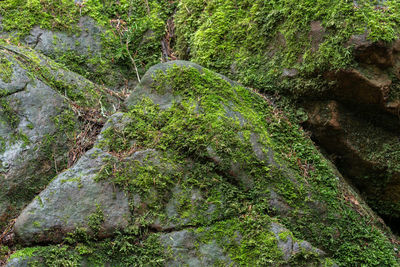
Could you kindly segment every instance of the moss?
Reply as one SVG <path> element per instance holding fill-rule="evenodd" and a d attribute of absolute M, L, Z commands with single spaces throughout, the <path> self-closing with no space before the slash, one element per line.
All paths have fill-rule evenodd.
<path fill-rule="evenodd" d="M 96 207 L 96 211 L 92 214 L 88 216 L 88 225 L 91 231 L 93 231 L 95 234 L 96 235 L 98 234 L 101 228 L 101 226 L 104 221 L 104 213 L 100 206 L 100 205 L 97 204 Z"/>
<path fill-rule="evenodd" d="M 9 98 L 0 98 L 0 112 L 2 113 L 1 120 L 2 122 L 7 124 L 13 129 L 17 128 L 18 124 L 19 124 L 20 120 L 15 110 L 11 107 Z"/>
<path fill-rule="evenodd" d="M 43 209 L 44 205 L 43 201 L 40 196 L 36 196 L 35 199 L 38 200 L 40 207 L 42 207 Z"/>
<path fill-rule="evenodd" d="M 289 237 L 287 236 L 292 237 L 292 235 L 290 231 L 285 231 L 287 232 L 283 232 L 279 233 L 279 237 L 282 241 L 286 242 L 288 238 Z"/>
<path fill-rule="evenodd" d="M 75 29 L 71 26 L 78 21 L 79 13 L 79 9 L 75 6 L 74 2 L 64 0 L 54 1 L 47 0 L 43 1 L 38 0 L 28 1 L 7 0 L 3 2 L 0 11 L 3 17 L 3 26 L 5 31 L 17 30 L 17 33 L 21 36 L 26 36 L 33 27 L 33 26 L 38 25 L 43 28 L 51 28 L 71 31 Z"/>
<path fill-rule="evenodd" d="M 206 69 L 201 74 L 194 68 L 174 67 L 165 74 L 161 72 L 156 75 L 153 90 L 162 94 L 168 92 L 181 97 L 170 108 L 162 110 L 149 99 L 145 98 L 128 112 L 125 116 L 128 122 L 124 127 L 106 129 L 104 133 L 105 138 L 100 146 L 121 155 L 135 148 L 154 148 L 162 152 L 158 162 L 165 160 L 179 166 L 171 174 L 167 175 L 152 164 L 145 163 L 146 168 L 137 167 L 130 169 L 114 163 L 108 165 L 107 173 L 99 176 L 103 179 L 109 179 L 129 193 L 133 193 L 131 186 L 140 184 L 140 190 L 150 192 L 155 188 L 158 199 L 154 209 L 150 208 L 155 214 L 162 213 L 161 207 L 171 194 L 173 185 L 177 184 L 184 189 L 179 200 L 181 214 L 186 218 L 196 211 L 185 196 L 191 190 L 199 188 L 209 202 L 222 204 L 223 216 L 229 217 L 241 214 L 251 206 L 253 210 L 261 214 L 268 213 L 276 214 L 294 234 L 298 238 L 307 240 L 331 254 L 335 260 L 344 265 L 360 264 L 375 265 L 393 265 L 397 264 L 393 254 L 392 246 L 385 235 L 385 230 L 369 227 L 369 220 L 377 222 L 375 217 L 363 209 L 364 213 L 345 201 L 345 195 L 351 194 L 340 185 L 339 179 L 330 165 L 316 149 L 299 127 L 289 121 L 277 110 L 247 89 L 239 86 L 232 87 L 229 83 Z M 259 136 L 258 142 L 265 148 L 271 148 L 274 152 L 274 162 L 279 165 L 265 165 L 264 161 L 255 157 L 251 140 L 253 133 Z M 271 208 L 268 202 L 269 188 L 281 195 L 289 208 L 286 215 L 281 215 Z M 249 187 L 248 180 L 233 178 L 231 170 L 233 161 L 242 170 L 246 177 L 251 177 L 255 185 Z M 217 220 L 199 220 L 194 216 L 193 223 L 197 225 L 211 224 Z M 218 164 L 210 160 L 209 147 L 215 152 Z M 198 163 L 185 168 L 188 159 Z M 185 173 L 185 179 L 180 178 L 179 173 Z"/>
<path fill-rule="evenodd" d="M 8 83 L 10 84 L 13 73 L 12 62 L 2 54 L 0 54 L 0 78 L 3 82 Z"/>
<path fill-rule="evenodd" d="M 175 67 L 164 73 L 157 73 L 152 89 L 156 92 L 169 92 L 180 97 L 169 109 L 162 109 L 146 97 L 124 115 L 125 127 L 109 127 L 103 134 L 104 139 L 99 145 L 121 160 L 109 160 L 98 176 L 98 180 L 108 180 L 125 191 L 130 199 L 130 205 L 134 220 L 122 233 L 116 233 L 115 238 L 100 241 L 79 229 L 65 240 L 67 244 L 46 248 L 42 255 L 47 265 L 53 262 L 76 264 L 84 259 L 94 264 L 137 265 L 147 261 L 155 265 L 163 265 L 168 258 L 156 234 L 150 234 L 150 225 L 157 219 L 185 225 L 187 217 L 191 219 L 188 226 L 195 226 L 205 233 L 203 242 L 209 242 L 213 236 L 224 247 L 234 261 L 240 264 L 249 261 L 262 265 L 280 261 L 281 253 L 276 247 L 276 239 L 267 228 L 272 216 L 287 226 L 295 238 L 306 240 L 325 251 L 341 265 L 396 266 L 397 262 L 393 250 L 394 246 L 388 240 L 386 229 L 380 229 L 376 218 L 360 200 L 360 206 L 356 207 L 345 200 L 354 194 L 338 177 L 330 165 L 301 130 L 276 109 L 249 90 L 240 86 L 233 86 L 205 68 L 202 73 L 193 68 Z M 263 160 L 255 157 L 251 137 L 254 133 L 259 136 L 258 141 L 265 149 L 270 148 L 274 151 L 273 164 L 268 164 Z M 282 215 L 269 204 L 271 190 L 277 192 L 289 208 Z M 169 219 L 165 214 L 165 204 L 177 194 L 177 216 Z M 129 158 L 136 149 L 157 149 L 142 160 L 130 163 Z M 316 260 L 314 253 L 303 252 L 291 260 L 296 266 Z M 232 174 L 232 161 L 254 182 L 250 187 L 246 179 L 239 179 Z M 95 228 L 100 224 L 102 216 L 99 208 L 92 219 Z M 191 197 L 195 190 L 201 192 L 202 200 L 193 201 Z M 135 197 L 138 193 L 145 204 L 145 208 L 136 205 Z M 209 217 L 203 216 L 211 203 L 216 207 Z M 238 235 L 236 229 L 244 231 L 243 242 L 235 242 Z M 218 163 L 210 159 L 210 147 L 215 153 Z M 287 235 L 283 232 L 282 239 Z"/>
<path fill-rule="evenodd" d="M 65 67 L 41 55 L 33 50 L 27 48 L 14 46 L 6 44 L 2 46 L 0 43 L 0 48 L 8 52 L 16 59 L 21 67 L 27 70 L 27 75 L 34 80 L 39 79 L 61 94 L 65 96 L 76 104 L 82 107 L 96 107 L 102 103 L 107 95 L 105 89 L 101 86 L 96 85 L 86 80 L 83 80 L 74 74 L 69 72 Z"/>
<path fill-rule="evenodd" d="M 356 5 L 353 1 L 318 1 L 312 0 L 304 1 L 300 4 L 296 1 L 235 1 L 229 0 L 221 1 L 181 0 L 175 19 L 178 37 L 176 47 L 181 58 L 189 59 L 219 72 L 229 75 L 243 83 L 265 91 L 287 93 L 298 96 L 319 93 L 328 89 L 330 85 L 319 76 L 326 71 L 347 68 L 355 64 L 351 46 L 345 45 L 351 36 L 366 33 L 369 40 L 389 42 L 397 38 L 399 33 L 400 6 L 398 1 L 385 1 L 384 8 L 376 8 L 379 1 L 359 0 Z M 282 80 L 282 75 L 285 70 L 297 69 L 299 73 L 296 78 Z M 321 28 L 319 32 L 311 34 L 311 22 L 319 22 Z"/>
<path fill-rule="evenodd" d="M 79 54 L 74 51 L 56 51 L 50 56 L 55 60 L 66 65 L 70 69 L 96 82 L 114 87 L 119 85 L 115 80 L 130 79 L 136 79 L 135 70 L 132 60 L 134 61 L 139 71 L 138 75 L 142 75 L 151 65 L 160 62 L 161 40 L 165 33 L 165 27 L 167 18 L 172 15 L 175 5 L 174 1 L 148 0 L 148 7 L 143 0 L 128 0 L 105 2 L 93 0 L 86 1 L 81 5 L 66 0 L 50 1 L 5 0 L 0 9 L 3 19 L 4 31 L 16 31 L 16 34 L 21 41 L 36 24 L 44 29 L 66 32 L 71 35 L 79 35 L 81 30 L 77 23 L 81 17 L 88 16 L 92 18 L 103 28 L 104 32 L 100 34 L 102 47 L 99 53 L 88 52 L 84 54 Z M 115 69 L 119 70 L 123 75 L 117 73 Z"/>
<path fill-rule="evenodd" d="M 33 224 L 34 227 L 39 228 L 41 225 L 42 224 L 38 221 L 34 221 Z"/>
<path fill-rule="evenodd" d="M 255 218 L 251 216 L 247 216 L 240 219 L 234 219 L 216 223 L 208 228 L 200 228 L 196 230 L 201 236 L 198 242 L 206 244 L 216 239 L 218 244 L 226 250 L 231 259 L 240 266 L 263 266 L 284 264 L 283 255 L 282 251 L 278 247 L 278 243 L 274 234 L 268 230 L 269 228 L 270 219 L 265 216 Z M 202 237 L 201 233 L 204 233 Z"/>
<path fill-rule="evenodd" d="M 58 132 L 61 133 L 65 134 L 68 138 L 70 141 L 74 136 L 74 135 L 79 127 L 75 116 L 76 116 L 74 112 L 71 110 L 69 105 L 68 108 L 63 109 L 60 113 L 60 114 L 53 117 L 53 120 Z"/>
<path fill-rule="evenodd" d="M 5 262 L 8 257 L 8 256 L 10 252 L 10 250 L 8 246 L 2 245 L 0 247 L 0 262 Z"/>
<path fill-rule="evenodd" d="M 132 235 L 126 235 L 118 234 L 114 239 L 107 239 L 100 241 L 88 239 L 79 241 L 70 239 L 66 240 L 67 244 L 41 247 L 26 248 L 18 251 L 13 254 L 9 259 L 18 258 L 26 258 L 37 257 L 36 261 L 31 260 L 28 266 L 80 266 L 87 263 L 90 266 L 102 266 L 105 264 L 110 264 L 114 266 L 163 266 L 168 255 L 164 255 L 163 248 L 160 243 L 158 234 L 151 234 L 140 237 Z"/>
<path fill-rule="evenodd" d="M 40 252 L 43 249 L 40 247 L 26 247 L 28 248 L 21 249 L 17 251 L 10 256 L 10 259 L 19 258 L 29 258 L 33 257 L 36 253 Z"/>

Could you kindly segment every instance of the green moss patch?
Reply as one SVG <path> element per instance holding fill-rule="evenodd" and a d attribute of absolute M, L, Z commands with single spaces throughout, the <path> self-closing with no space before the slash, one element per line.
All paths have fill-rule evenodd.
<path fill-rule="evenodd" d="M 0 78 L 3 82 L 7 83 L 11 82 L 11 78 L 13 73 L 12 64 L 12 63 L 5 55 L 1 54 L 0 55 Z"/>
<path fill-rule="evenodd" d="M 152 0 L 146 1 L 138 0 L 104 1 L 89 0 L 81 3 L 74 3 L 74 1 L 62 0 L 57 1 L 41 0 L 28 1 L 24 0 L 5 0 L 0 7 L 0 13 L 3 17 L 2 24 L 5 31 L 16 32 L 13 38 L 16 43 L 26 37 L 34 26 L 39 26 L 44 29 L 64 32 L 71 35 L 80 35 L 84 29 L 79 28 L 78 22 L 82 17 L 87 16 L 93 18 L 97 24 L 104 29 L 98 36 L 102 46 L 100 51 L 95 53 L 89 49 L 86 53 L 82 54 L 72 50 L 66 51 L 56 51 L 51 57 L 57 61 L 66 65 L 67 67 L 93 81 L 113 87 L 121 84 L 116 81 L 125 78 L 137 79 L 151 66 L 161 61 L 161 40 L 166 33 L 166 20 L 171 16 L 176 5 L 173 1 Z"/>
<path fill-rule="evenodd" d="M 201 73 L 193 68 L 173 67 L 165 73 L 160 72 L 155 75 L 151 91 L 162 95 L 171 93 L 175 98 L 170 107 L 161 109 L 146 97 L 127 112 L 124 116 L 128 122 L 124 127 L 110 128 L 104 132 L 104 139 L 100 146 L 122 156 L 131 150 L 151 148 L 160 151 L 162 160 L 181 165 L 183 171 L 174 171 L 175 175 L 166 175 L 149 166 L 144 169 L 138 168 L 113 171 L 114 164 L 110 164 L 106 175 L 100 176 L 117 184 L 129 193 L 134 193 L 130 185 L 140 190 L 157 189 L 158 203 L 162 206 L 171 193 L 172 185 L 178 183 L 184 188 L 200 188 L 205 195 L 216 202 L 221 201 L 220 195 L 233 197 L 222 200 L 222 204 L 230 207 L 225 215 L 241 214 L 250 207 L 259 213 L 277 216 L 299 238 L 307 240 L 328 252 L 341 264 L 393 265 L 397 264 L 393 252 L 393 246 L 385 236 L 385 230 L 369 226 L 370 221 L 380 224 L 364 204 L 356 206 L 345 200 L 354 195 L 339 177 L 298 126 L 291 122 L 270 104 L 244 87 L 235 86 L 204 68 Z M 271 190 L 279 194 L 288 207 L 285 214 L 269 205 Z M 258 135 L 257 142 L 266 156 L 270 148 L 274 153 L 273 159 L 257 158 L 254 152 L 254 135 Z M 189 160 L 197 163 L 190 166 L 191 173 L 183 168 Z M 212 190 L 219 187 L 227 187 L 225 191 Z M 190 173 L 181 179 L 180 173 Z M 143 182 L 138 188 L 136 183 L 140 182 L 143 176 Z M 156 213 L 162 210 L 152 209 Z M 184 207 L 186 200 L 181 200 Z M 197 221 L 201 225 L 205 222 Z"/>
<path fill-rule="evenodd" d="M 361 0 L 355 1 L 317 1 L 313 0 L 303 1 L 266 1 L 262 0 L 252 1 L 221 1 L 181 0 L 175 19 L 177 30 L 177 50 L 181 57 L 190 59 L 220 72 L 231 76 L 243 83 L 270 92 L 290 93 L 295 95 L 314 94 L 326 90 L 330 86 L 319 75 L 326 71 L 347 68 L 355 64 L 351 46 L 346 44 L 351 36 L 365 34 L 370 41 L 392 42 L 399 35 L 400 6 L 398 1 L 388 0 L 383 4 L 378 1 Z M 292 76 L 291 72 L 297 78 L 281 79 L 282 74 Z"/>

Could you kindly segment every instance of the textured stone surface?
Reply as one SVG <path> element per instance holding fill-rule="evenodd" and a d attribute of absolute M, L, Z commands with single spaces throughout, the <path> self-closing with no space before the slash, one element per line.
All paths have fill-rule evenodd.
<path fill-rule="evenodd" d="M 51 137 L 56 134 L 57 128 L 53 119 L 69 107 L 64 103 L 64 98 L 51 88 L 40 80 L 29 78 L 25 70 L 14 60 L 12 60 L 13 72 L 10 83 L 5 83 L 0 80 L 0 86 L 6 92 L 3 92 L 1 112 L 0 136 L 2 141 L 2 151 L 0 152 L 1 168 L 0 184 L 2 189 L 0 193 L 0 218 L 8 219 L 7 210 L 11 212 L 25 202 L 30 200 L 40 187 L 45 185 L 45 181 L 41 181 L 41 177 L 54 173 L 54 164 L 56 164 L 65 156 L 66 150 L 62 142 L 58 144 L 57 152 L 50 161 L 43 152 L 43 143 L 47 137 Z M 38 189 L 32 191 L 31 187 L 37 186 Z"/>
<path fill-rule="evenodd" d="M 59 175 L 48 185 L 46 189 L 37 196 L 33 202 L 28 205 L 17 219 L 15 226 L 15 232 L 18 238 L 27 243 L 35 242 L 58 241 L 68 232 L 71 232 L 78 227 L 88 228 L 88 224 L 89 216 L 95 212 L 98 206 L 104 215 L 104 221 L 101 225 L 100 236 L 106 236 L 112 234 L 115 230 L 123 228 L 128 225 L 130 218 L 128 200 L 124 193 L 114 188 L 111 184 L 103 183 L 97 183 L 93 179 L 102 166 L 105 159 L 110 156 L 96 149 L 92 149 L 76 163 L 73 167 Z"/>
<path fill-rule="evenodd" d="M 398 143 L 398 132 L 400 128 L 400 124 L 397 119 L 392 118 L 386 114 L 367 113 L 364 109 L 357 112 L 350 110 L 345 106 L 335 101 L 321 101 L 319 102 L 308 103 L 306 109 L 309 115 L 308 124 L 316 139 L 329 153 L 333 154 L 336 164 L 347 177 L 351 178 L 354 183 L 360 190 L 371 206 L 375 208 L 378 213 L 395 221 L 399 219 L 400 187 L 400 171 L 397 165 L 400 161 L 400 157 L 397 152 L 399 148 Z"/>
<path fill-rule="evenodd" d="M 81 126 L 70 104 L 79 103 L 79 106 L 90 106 L 94 107 L 99 104 L 99 94 L 104 93 L 103 88 L 94 84 L 81 76 L 63 68 L 44 56 L 31 50 L 10 45 L 0 47 L 0 56 L 5 59 L 4 64 L 10 65 L 10 74 L 0 76 L 1 101 L 0 114 L 0 136 L 1 140 L 0 161 L 0 185 L 2 189 L 0 193 L 0 230 L 8 220 L 17 215 L 18 211 L 46 186 L 49 180 L 58 172 L 65 168 L 68 160 L 68 150 L 74 144 L 70 142 L 74 131 L 79 131 Z M 119 105 L 115 99 L 104 94 L 103 98 L 104 112 Z M 31 74 L 33 68 L 37 73 Z"/>
<path fill-rule="evenodd" d="M 157 65 L 145 75 L 142 82 L 132 93 L 126 103 L 129 111 L 113 114 L 104 126 L 93 149 L 89 151 L 71 168 L 57 176 L 23 211 L 16 221 L 14 232 L 18 242 L 30 245 L 42 242 L 60 243 L 67 234 L 79 228 L 86 229 L 89 238 L 115 237 L 117 243 L 123 234 L 136 233 L 140 243 L 154 234 L 160 240 L 168 266 L 181 266 L 240 265 L 248 256 L 251 261 L 266 264 L 309 264 L 335 266 L 329 256 L 332 252 L 329 246 L 317 248 L 321 234 L 335 235 L 339 230 L 346 232 L 348 223 L 359 223 L 354 216 L 368 216 L 375 225 L 375 216 L 344 181 L 339 186 L 340 175 L 325 164 L 326 172 L 321 179 L 331 179 L 329 186 L 335 187 L 333 191 L 309 174 L 316 171 L 313 166 L 302 165 L 299 158 L 290 163 L 289 159 L 295 152 L 283 146 L 276 146 L 269 138 L 277 142 L 276 134 L 281 137 L 279 130 L 267 128 L 268 136 L 258 130 L 265 122 L 275 118 L 264 118 L 264 114 L 258 116 L 252 102 L 245 98 L 241 102 L 231 96 L 240 95 L 250 98 L 252 94 L 248 89 L 227 82 L 209 71 L 191 63 L 179 61 L 179 66 L 188 68 L 173 68 L 173 63 Z M 155 89 L 157 70 L 168 73 L 167 69 L 175 70 L 182 76 L 186 71 L 198 81 L 205 77 L 212 82 L 210 90 L 201 91 L 207 98 L 194 95 L 195 101 L 171 87 L 170 77 L 163 76 L 165 88 Z M 209 119 L 213 124 L 190 124 L 181 126 L 180 122 L 195 121 L 209 111 L 205 102 L 215 108 L 218 115 Z M 98 234 L 90 227 L 90 216 L 100 210 L 105 215 Z M 217 87 L 228 98 L 222 100 L 211 90 L 221 82 L 225 87 Z M 320 190 L 327 190 L 331 194 L 325 200 L 320 194 Z M 345 217 L 337 207 L 352 213 L 352 217 Z M 313 164 L 324 164 L 322 156 Z M 187 108 L 190 112 L 181 114 L 177 106 L 183 110 Z M 351 245 L 353 241 L 345 240 L 345 245 Z M 296 230 L 296 238 L 291 230 L 291 226 Z M 382 242 L 388 242 L 382 233 Z M 262 111 L 267 106 L 258 106 Z M 173 110 L 176 114 L 164 113 Z M 181 148 L 192 150 L 188 153 Z M 309 241 L 301 240 L 298 235 Z M 156 109 L 152 103 L 159 105 Z"/>
<path fill-rule="evenodd" d="M 46 55 L 50 56 L 55 53 L 73 51 L 81 55 L 89 55 L 100 52 L 101 48 L 101 35 L 104 31 L 92 18 L 86 17 L 82 17 L 77 25 L 77 26 L 82 32 L 74 34 L 69 34 L 62 32 L 56 32 L 38 27 L 37 25 L 31 30 L 29 35 L 25 37 L 25 43 L 36 50 L 41 52 Z"/>
<path fill-rule="evenodd" d="M 181 231 L 173 232 L 161 235 L 160 239 L 167 250 L 171 250 L 173 259 L 165 264 L 168 266 L 212 266 L 218 263 L 226 265 L 232 265 L 233 263 L 229 257 L 224 252 L 222 248 L 215 243 L 198 245 L 197 235 L 192 231 L 183 230 Z"/>

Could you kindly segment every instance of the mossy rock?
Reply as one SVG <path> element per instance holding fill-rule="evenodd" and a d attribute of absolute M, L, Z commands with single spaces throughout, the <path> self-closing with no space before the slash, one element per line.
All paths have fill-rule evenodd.
<path fill-rule="evenodd" d="M 176 49 L 180 58 L 191 60 L 265 93 L 278 96 L 276 102 L 284 107 L 290 106 L 290 117 L 297 117 L 300 122 L 308 121 L 302 108 L 312 106 L 315 101 L 334 101 L 345 107 L 353 119 L 340 122 L 348 135 L 354 139 L 346 145 L 334 144 L 340 137 L 325 129 L 326 136 L 321 138 L 321 132 L 318 128 L 323 128 L 323 123 L 316 127 L 309 127 L 321 146 L 339 160 L 339 170 L 350 179 L 370 202 L 377 213 L 388 218 L 388 222 L 393 218 L 398 217 L 398 175 L 397 142 L 398 128 L 392 126 L 397 125 L 400 106 L 400 3 L 394 0 L 382 1 L 359 0 L 355 1 L 326 1 L 322 2 L 313 0 L 302 1 L 301 5 L 296 1 L 266 1 L 262 0 L 250 1 L 218 1 L 182 0 L 178 6 L 175 22 L 177 35 Z M 385 119 L 381 121 L 370 118 L 372 113 Z M 397 229 L 398 220 L 391 223 Z M 305 125 L 312 125 L 314 121 L 309 121 Z M 365 161 L 374 168 L 366 167 Z M 369 125 L 362 128 L 358 125 Z M 350 149 L 355 152 L 347 153 Z M 335 130 L 335 134 L 342 134 Z"/>
<path fill-rule="evenodd" d="M 78 171 L 80 164 L 66 172 L 73 178 L 61 184 L 67 174 L 58 175 L 44 192 L 26 208 L 16 222 L 15 234 L 22 243 L 34 244 L 38 235 L 46 241 L 60 242 L 64 236 L 64 244 L 49 248 L 41 256 L 44 261 L 70 258 L 79 263 L 85 253 L 88 260 L 111 261 L 122 266 L 137 263 L 138 254 L 159 262 L 155 265 L 187 263 L 222 265 L 232 264 L 309 266 L 313 264 L 342 265 L 397 266 L 395 238 L 388 229 L 324 157 L 318 151 L 303 131 L 289 120 L 267 100 L 248 89 L 198 65 L 183 61 L 157 65 L 149 70 L 127 100 L 128 112 L 116 114 L 106 123 L 96 144 L 96 148 L 80 160 L 84 166 L 93 166 L 88 158 L 92 155 L 108 155 L 88 172 Z M 79 185 L 75 175 L 82 175 L 80 180 L 100 189 L 106 184 L 113 184 L 116 190 L 125 192 L 124 198 L 129 204 L 129 224 L 107 225 L 107 214 L 101 210 L 111 202 L 97 203 L 85 197 L 85 184 Z M 46 220 L 46 218 L 72 214 L 79 210 L 90 210 L 91 214 L 80 213 L 77 220 Z M 68 203 L 77 202 L 76 207 L 58 207 L 56 192 L 61 190 Z M 104 251 L 120 246 L 125 247 L 113 255 Z M 169 240 L 186 235 L 181 245 Z M 45 219 L 42 223 L 29 220 L 29 215 L 38 220 Z M 109 232 L 109 238 L 101 241 L 104 232 Z M 302 245 L 305 254 L 295 252 Z M 195 245 L 185 244 L 193 239 Z M 78 254 L 84 245 L 83 255 Z M 154 241 L 150 247 L 148 238 Z"/>
<path fill-rule="evenodd" d="M 398 47 L 400 8 L 398 1 L 390 0 L 382 2 L 365 0 L 353 1 L 323 1 L 308 0 L 299 5 L 296 1 L 274 2 L 261 0 L 236 2 L 232 0 L 223 1 L 181 0 L 175 18 L 177 37 L 176 48 L 180 58 L 188 59 L 227 75 L 247 85 L 269 92 L 298 96 L 322 94 L 332 88 L 330 80 L 323 75 L 336 70 L 344 70 L 361 65 L 377 66 L 381 72 L 397 75 L 398 65 Z"/>
<path fill-rule="evenodd" d="M 79 75 L 68 70 L 46 57 L 28 48 L 12 46 L 0 40 L 0 54 L 2 70 L 0 77 L 0 158 L 1 162 L 0 175 L 0 182 L 2 189 L 0 193 L 0 229 L 4 228 L 8 221 L 16 217 L 21 209 L 27 204 L 44 188 L 54 175 L 66 168 L 70 158 L 69 152 L 75 145 L 76 138 L 88 122 L 82 116 L 89 111 L 93 125 L 101 124 L 105 117 L 92 111 L 101 107 L 105 115 L 118 105 L 118 100 L 108 94 L 105 87 L 96 85 Z"/>
<path fill-rule="evenodd" d="M 173 14 L 176 3 L 160 0 L 149 0 L 145 2 L 141 0 L 101 1 L 91 0 L 82 2 L 68 1 L 63 0 L 56 3 L 51 0 L 35 1 L 21 0 L 5 0 L 0 7 L 0 36 L 16 44 L 23 43 L 48 56 L 59 63 L 66 65 L 69 69 L 97 83 L 106 85 L 118 91 L 124 89 L 127 83 L 131 84 L 139 78 L 152 65 L 160 62 L 161 57 L 166 58 L 171 55 L 161 55 L 161 41 L 166 33 L 166 20 Z"/>
<path fill-rule="evenodd" d="M 17 251 L 9 260 L 7 267 L 28 266 L 63 266 L 67 264 L 74 266 L 102 266 L 106 265 L 119 266 L 138 266 L 142 265 L 161 266 L 243 266 L 247 265 L 264 266 L 337 266 L 325 253 L 316 248 L 312 247 L 310 243 L 294 238 L 292 233 L 276 222 L 272 222 L 268 216 L 254 217 L 248 217 L 228 219 L 216 223 L 211 226 L 176 230 L 164 233 L 148 233 L 137 236 L 119 235 L 115 238 L 96 242 L 92 240 L 85 244 L 38 247 L 27 248 Z"/>

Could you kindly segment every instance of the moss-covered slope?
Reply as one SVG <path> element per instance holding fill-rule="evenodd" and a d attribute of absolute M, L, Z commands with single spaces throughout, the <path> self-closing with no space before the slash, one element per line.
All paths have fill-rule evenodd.
<path fill-rule="evenodd" d="M 315 100 L 336 101 L 345 107 L 354 119 L 341 121 L 341 126 L 353 140 L 342 138 L 342 145 L 333 141 L 340 133 L 333 134 L 329 126 L 322 123 L 316 127 L 309 128 L 320 145 L 339 159 L 340 171 L 353 181 L 366 197 L 375 210 L 386 217 L 395 226 L 399 223 L 398 178 L 397 170 L 398 162 L 397 148 L 398 124 L 398 116 L 400 108 L 400 39 L 400 6 L 399 1 L 371 1 L 367 0 L 349 1 L 259 1 L 209 1 L 181 0 L 175 18 L 177 37 L 176 48 L 180 56 L 197 62 L 227 75 L 247 85 L 268 93 L 286 97 L 300 105 L 291 110 L 291 116 L 306 122 L 308 116 L 323 116 L 323 110 L 330 110 L 329 106 L 321 107 L 319 115 L 314 112 L 305 115 L 303 107 L 308 111 Z M 357 158 L 368 159 L 370 167 L 366 168 L 362 160 Z M 315 123 L 310 119 L 307 125 Z M 361 146 L 353 145 L 358 142 Z"/>
<path fill-rule="evenodd" d="M 267 1 L 263 0 L 249 1 L 217 0 L 182 0 L 178 5 L 178 10 L 175 18 L 177 37 L 177 50 L 180 58 L 187 58 L 235 78 L 243 83 L 265 91 L 284 92 L 299 95 L 310 92 L 314 94 L 329 88 L 328 83 L 320 76 L 330 70 L 344 69 L 356 65 L 357 61 L 353 53 L 354 43 L 349 42 L 352 36 L 364 35 L 370 41 L 392 42 L 399 37 L 400 5 L 398 1 L 371 1 L 367 0 L 349 1 L 343 0 L 321 1 L 309 0 L 300 2 L 292 0 L 286 1 Z"/>
<path fill-rule="evenodd" d="M 154 265 L 187 264 L 197 261 L 205 265 L 278 265 L 306 266 L 322 264 L 330 266 L 336 261 L 339 265 L 398 266 L 395 241 L 389 231 L 320 153 L 299 127 L 292 123 L 270 103 L 253 92 L 223 77 L 192 63 L 178 61 L 152 67 L 127 101 L 129 109 L 126 113 L 113 116 L 104 128 L 94 151 L 81 161 L 94 169 L 88 173 L 80 171 L 78 165 L 70 170 L 69 180 L 62 173 L 31 203 L 17 220 L 15 232 L 20 241 L 33 244 L 42 240 L 60 242 L 63 236 L 65 241 L 59 246 L 23 250 L 14 256 L 42 262 L 65 262 L 77 266 L 83 260 L 97 264 L 111 263 L 117 265 L 137 264 L 140 257 L 151 259 Z M 129 227 L 124 223 L 110 228 L 107 205 L 101 202 L 87 201 L 88 184 L 81 182 L 91 178 L 90 189 L 95 179 L 99 187 L 110 184 L 125 192 L 129 205 Z M 89 161 L 103 154 L 108 155 L 98 168 Z M 97 242 L 114 228 L 119 229 L 112 238 Z M 67 199 L 61 200 L 57 190 L 57 183 Z M 76 201 L 76 206 L 56 204 Z M 62 218 L 56 225 L 52 216 Z M 75 230 L 70 235 L 64 229 L 71 230 L 75 226 Z M 92 210 L 90 215 L 81 211 Z M 289 239 L 292 245 L 285 246 Z"/>

